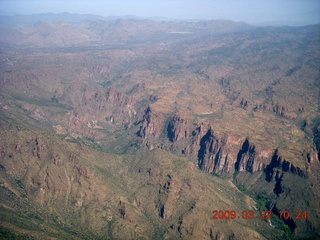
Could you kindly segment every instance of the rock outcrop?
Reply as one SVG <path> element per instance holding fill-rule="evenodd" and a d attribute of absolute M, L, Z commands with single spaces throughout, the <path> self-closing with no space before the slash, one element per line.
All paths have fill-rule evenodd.
<path fill-rule="evenodd" d="M 139 130 L 138 135 L 144 139 L 147 139 L 149 135 L 150 136 L 159 137 L 161 133 L 160 128 L 161 126 L 159 122 L 159 117 L 157 113 L 151 110 L 151 109 L 150 105 L 146 110 L 144 116 L 143 115 L 142 125 Z"/>
<path fill-rule="evenodd" d="M 289 111 L 289 110 L 287 107 L 283 106 L 276 102 L 266 103 L 262 103 L 258 102 L 251 104 L 245 101 L 244 103 L 242 99 L 239 106 L 243 108 L 243 104 L 246 106 L 244 107 L 250 106 L 254 112 L 259 112 L 266 111 L 274 114 L 280 117 L 292 117 L 295 111 L 299 111 L 299 108 Z"/>
<path fill-rule="evenodd" d="M 170 143 L 170 150 L 177 153 L 181 153 L 185 155 L 189 155 L 192 150 L 190 147 L 191 147 L 190 142 L 192 137 L 194 125 L 193 125 L 191 120 L 183 118 L 177 111 L 172 118 L 171 117 L 167 126 L 167 137 Z"/>
<path fill-rule="evenodd" d="M 230 175 L 237 171 L 246 171 L 251 172 L 262 171 L 266 165 L 271 156 L 270 152 L 266 151 L 257 151 L 255 146 L 249 142 L 248 138 L 242 137 L 235 135 L 228 135 L 226 138 L 221 140 L 215 137 L 212 129 L 209 129 L 207 133 L 201 138 L 200 144 L 200 148 L 198 154 L 198 165 L 200 169 L 209 173 L 222 174 L 226 174 Z"/>
<path fill-rule="evenodd" d="M 169 141 L 174 142 L 190 137 L 190 132 L 189 121 L 182 118 L 177 114 L 174 115 L 174 116 L 169 122 L 167 129 L 167 136 L 169 140 Z"/>
<path fill-rule="evenodd" d="M 145 111 L 144 115 L 141 121 L 140 121 L 135 124 L 141 124 L 139 131 L 138 130 L 137 135 L 143 139 L 143 141 L 140 141 L 140 144 L 144 143 L 149 150 L 151 150 L 156 147 L 156 142 L 160 142 L 155 140 L 160 137 L 163 124 L 162 120 L 163 118 L 162 114 L 156 112 L 152 110 L 150 106 L 148 106 L 148 107 Z"/>
<path fill-rule="evenodd" d="M 275 179 L 275 175 L 278 170 L 291 173 L 302 177 L 306 176 L 305 172 L 287 160 L 278 155 L 278 152 L 273 149 L 262 149 L 258 147 L 247 137 L 234 134 L 228 134 L 223 137 L 217 137 L 211 125 L 203 123 L 195 125 L 188 119 L 183 118 L 177 111 L 172 117 L 170 117 L 166 126 L 166 143 L 161 142 L 159 138 L 162 133 L 163 125 L 165 116 L 152 110 L 150 106 L 146 109 L 143 119 L 136 124 L 141 124 L 140 129 L 137 134 L 141 137 L 141 144 L 144 143 L 148 149 L 152 149 L 156 147 L 164 147 L 174 152 L 180 153 L 192 158 L 196 158 L 198 162 L 198 167 L 205 172 L 221 175 L 231 176 L 236 172 L 252 172 L 265 171 L 268 179 Z M 315 154 L 309 154 L 309 162 L 314 161 Z"/>
<path fill-rule="evenodd" d="M 282 157 L 278 155 L 278 151 L 276 149 L 270 161 L 270 162 L 265 168 L 264 170 L 266 174 L 266 180 L 269 181 L 275 180 L 279 179 L 278 175 L 284 172 L 290 172 L 295 175 L 297 175 L 304 178 L 307 176 L 305 171 L 302 170 Z"/>

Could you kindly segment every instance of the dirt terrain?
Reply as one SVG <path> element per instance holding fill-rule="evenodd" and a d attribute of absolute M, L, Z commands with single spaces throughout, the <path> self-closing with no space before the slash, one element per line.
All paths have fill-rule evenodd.
<path fill-rule="evenodd" d="M 107 238 L 112 239 L 234 239 L 281 239 L 298 238 L 315 239 L 320 237 L 319 175 L 320 127 L 319 102 L 320 72 L 319 25 L 299 27 L 259 27 L 228 21 L 176 22 L 118 19 L 110 20 L 98 19 L 66 21 L 36 21 L 31 17 L 23 24 L 14 18 L 2 22 L 0 29 L 0 126 L 1 130 L 0 151 L 0 236 L 63 239 Z M 239 219 L 212 219 L 213 210 L 235 210 Z M 252 210 L 257 218 L 244 220 L 241 214 L 245 210 Z M 260 210 L 273 212 L 271 220 L 259 218 Z M 276 217 L 280 210 L 287 210 L 292 214 L 286 219 Z M 307 213 L 306 217 L 296 215 L 298 210 Z"/>

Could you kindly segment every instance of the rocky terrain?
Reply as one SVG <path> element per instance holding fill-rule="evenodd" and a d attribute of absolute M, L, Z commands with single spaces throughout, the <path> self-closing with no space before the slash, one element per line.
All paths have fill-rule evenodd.
<path fill-rule="evenodd" d="M 2 236 L 28 236 L 39 239 L 48 237 L 62 239 L 107 238 L 114 239 L 241 239 L 245 236 L 250 239 L 300 238 L 313 239 L 320 237 L 319 173 L 320 161 L 320 127 L 319 102 L 320 72 L 319 25 L 300 27 L 259 27 L 227 21 L 187 22 L 154 22 L 146 20 L 104 19 L 86 20 L 82 19 L 77 21 L 35 21 L 30 24 L 2 24 L 0 34 L 0 123 L 1 219 L 0 224 Z M 259 214 L 259 210 L 271 210 L 275 216 L 270 221 L 257 219 L 214 220 L 211 212 L 215 210 L 252 210 Z M 292 214 L 286 221 L 276 218 L 279 211 L 288 209 Z M 298 219 L 293 215 L 297 210 L 307 211 L 307 219 Z"/>

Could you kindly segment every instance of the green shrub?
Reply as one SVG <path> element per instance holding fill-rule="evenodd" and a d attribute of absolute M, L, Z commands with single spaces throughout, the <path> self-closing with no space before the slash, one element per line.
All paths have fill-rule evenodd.
<path fill-rule="evenodd" d="M 270 203 L 271 199 L 269 195 L 265 192 L 260 192 L 257 196 L 255 200 L 256 200 L 258 209 L 260 210 L 258 211 L 263 210 L 264 210 L 268 209 L 269 201 Z"/>

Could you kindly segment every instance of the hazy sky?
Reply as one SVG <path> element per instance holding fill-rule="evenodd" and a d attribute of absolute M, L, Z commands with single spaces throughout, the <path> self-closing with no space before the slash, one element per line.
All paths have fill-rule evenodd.
<path fill-rule="evenodd" d="M 97 14 L 105 16 L 114 16 L 133 15 L 143 17 L 163 17 L 177 19 L 230 19 L 236 21 L 243 21 L 253 23 L 267 22 L 271 21 L 300 22 L 311 23 L 320 22 L 320 0 L 135 0 L 75 0 L 0 0 L 0 9 L 1 13 L 29 14 L 53 12 L 54 13 L 66 12 L 75 13 L 86 13 Z"/>

